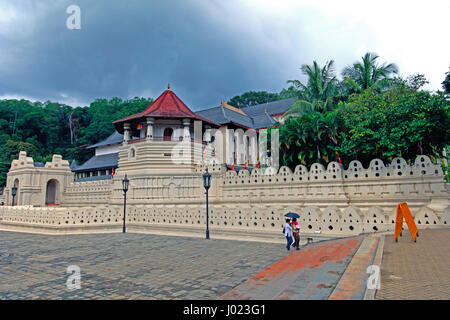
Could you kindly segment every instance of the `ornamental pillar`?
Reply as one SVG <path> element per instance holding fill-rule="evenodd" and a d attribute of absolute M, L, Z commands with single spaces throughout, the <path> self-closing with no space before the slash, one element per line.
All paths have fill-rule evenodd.
<path fill-rule="evenodd" d="M 147 128 L 146 139 L 149 140 L 153 140 L 153 132 L 154 118 L 150 117 L 148 117 L 147 120 Z"/>
<path fill-rule="evenodd" d="M 189 140 L 191 139 L 190 132 L 190 119 L 183 119 L 183 127 L 184 125 L 183 134 L 183 140 L 191 141 Z"/>
<path fill-rule="evenodd" d="M 128 123 L 124 123 L 124 140 L 123 140 L 126 144 L 130 139 L 130 124 Z"/>
<path fill-rule="evenodd" d="M 207 125 L 205 125 L 205 136 L 204 134 L 205 141 L 206 143 L 210 143 L 211 139 L 211 126 Z"/>

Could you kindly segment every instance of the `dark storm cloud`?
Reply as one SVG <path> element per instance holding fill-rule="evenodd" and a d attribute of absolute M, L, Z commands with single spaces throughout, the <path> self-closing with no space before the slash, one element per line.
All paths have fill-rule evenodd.
<path fill-rule="evenodd" d="M 222 99 L 228 99 L 247 90 L 279 91 L 284 86 L 287 79 L 278 71 L 280 67 L 276 61 L 283 61 L 283 53 L 273 49 L 273 43 L 265 43 L 266 39 L 254 38 L 247 27 L 250 22 L 246 20 L 246 12 L 223 9 L 224 2 L 185 1 L 52 1 L 45 4 L 35 1 L 12 3 L 17 16 L 9 25 L 11 29 L 0 34 L 0 58 L 0 97 L 9 95 L 31 97 L 38 100 L 75 101 L 86 103 L 96 98 L 117 96 L 123 98 L 138 96 L 157 97 L 170 83 L 174 91 L 190 106 L 194 109 L 216 105 Z M 67 8 L 71 3 L 81 7 L 81 30 L 70 30 L 66 28 Z M 224 23 L 227 19 L 235 19 L 232 24 Z M 268 35 L 270 42 L 274 40 L 269 30 Z"/>
<path fill-rule="evenodd" d="M 403 4 L 384 0 L 369 8 L 356 0 L 343 3 L 335 1 L 295 0 L 68 0 L 53 1 L 33 0 L 0 0 L 0 97 L 23 97 L 42 101 L 51 100 L 76 105 L 100 98 L 144 96 L 156 98 L 169 83 L 178 96 L 194 110 L 215 105 L 221 101 L 250 90 L 262 90 L 277 92 L 287 86 L 286 79 L 304 79 L 299 70 L 300 65 L 316 60 L 321 66 L 329 59 L 335 59 L 338 75 L 344 66 L 354 62 L 367 52 L 378 52 L 381 62 L 396 62 L 402 76 L 418 72 L 426 73 L 434 90 L 439 89 L 448 69 L 449 42 L 444 41 L 450 20 L 446 19 L 449 7 L 446 1 L 436 1 L 433 7 L 422 1 L 413 1 L 408 7 L 407 16 Z M 70 30 L 66 28 L 67 7 L 73 4 L 81 7 L 81 30 Z M 378 17 L 384 16 L 387 6 L 395 19 L 384 19 L 381 24 Z"/>

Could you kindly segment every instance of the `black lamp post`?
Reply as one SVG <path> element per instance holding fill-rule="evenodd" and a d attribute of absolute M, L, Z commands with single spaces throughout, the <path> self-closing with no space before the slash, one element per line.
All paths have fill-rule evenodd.
<path fill-rule="evenodd" d="M 206 239 L 210 239 L 209 234 L 209 220 L 208 201 L 208 191 L 211 185 L 211 175 L 208 171 L 208 168 L 206 168 L 206 172 L 203 175 L 204 189 L 205 187 L 206 193 Z"/>
<path fill-rule="evenodd" d="M 14 200 L 17 193 L 17 188 L 18 187 L 14 186 L 11 188 L 12 200 L 12 206 L 14 206 Z"/>
<path fill-rule="evenodd" d="M 126 221 L 126 192 L 128 191 L 129 181 L 127 178 L 127 176 L 125 173 L 125 177 L 122 181 L 124 196 L 124 210 L 123 227 L 123 233 L 127 232 L 126 231 Z"/>

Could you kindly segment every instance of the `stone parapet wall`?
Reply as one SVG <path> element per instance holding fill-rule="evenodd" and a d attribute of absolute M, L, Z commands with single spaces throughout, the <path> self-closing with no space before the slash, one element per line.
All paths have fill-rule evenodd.
<path fill-rule="evenodd" d="M 444 226 L 449 223 L 449 191 L 440 166 L 432 163 L 427 156 L 419 156 L 413 164 L 409 166 L 402 158 L 396 158 L 387 166 L 379 159 L 372 160 L 367 170 L 357 161 L 352 161 L 346 170 L 338 163 L 332 162 L 325 168 L 319 164 L 313 164 L 309 170 L 304 166 L 298 165 L 293 172 L 288 167 L 261 169 L 235 171 L 227 171 L 223 165 L 214 164 L 207 166 L 213 181 L 209 190 L 210 223 L 211 233 L 223 238 L 235 238 L 259 241 L 279 241 L 285 213 L 290 211 L 299 213 L 301 217 L 299 221 L 303 234 L 315 237 L 338 237 L 370 232 L 391 231 L 394 226 L 396 205 L 401 202 L 407 202 L 419 228 Z M 36 204 L 23 202 L 14 207 L 0 207 L 0 224 L 2 228 L 18 230 L 33 230 L 37 232 L 62 233 L 121 231 L 124 197 L 122 189 L 122 179 L 126 173 L 130 181 L 127 197 L 127 224 L 131 230 L 138 232 L 203 236 L 206 221 L 205 198 L 202 176 L 206 166 L 198 165 L 193 172 L 170 172 L 140 173 L 138 169 L 128 172 L 123 171 L 112 179 L 86 182 L 70 182 L 66 165 L 61 172 L 61 202 L 59 206 L 41 206 L 42 200 Z M 32 187 L 36 199 L 45 199 L 43 192 L 47 179 L 56 179 L 56 169 L 33 167 L 29 175 L 25 171 L 11 170 L 7 179 L 19 177 L 23 196 Z M 50 165 L 62 163 L 58 157 Z M 32 162 L 22 154 L 21 159 Z M 40 185 L 32 185 L 35 179 Z"/>
<path fill-rule="evenodd" d="M 80 182 L 72 182 L 66 187 L 64 191 L 62 205 L 67 206 L 81 206 L 104 205 L 109 204 L 111 199 L 113 182 L 110 178 L 107 180 L 92 181 Z"/>
<path fill-rule="evenodd" d="M 12 201 L 11 187 L 17 186 L 17 193 L 15 201 L 17 205 L 24 205 L 45 206 L 47 202 L 46 195 L 48 183 L 52 180 L 56 182 L 54 188 L 55 198 L 53 202 L 58 204 L 62 203 L 63 193 L 64 187 L 73 181 L 74 175 L 70 169 L 68 161 L 62 159 L 62 155 L 53 155 L 51 162 L 46 162 L 44 167 L 39 166 L 35 166 L 33 158 L 27 156 L 25 151 L 20 151 L 18 159 L 13 160 L 7 176 L 7 185 L 4 191 L 6 204 L 11 205 Z"/>
<path fill-rule="evenodd" d="M 203 190 L 201 175 L 194 173 L 188 173 L 184 174 L 174 174 L 128 175 L 130 181 L 129 186 L 129 190 L 127 193 L 127 201 L 130 201 L 130 204 L 169 203 L 175 202 L 190 203 L 197 203 L 203 200 Z M 114 180 L 112 196 L 112 203 L 117 204 L 123 204 L 122 176 Z"/>
<path fill-rule="evenodd" d="M 262 169 L 253 169 L 251 173 L 247 170 L 225 172 L 222 166 L 214 164 L 208 167 L 209 171 L 213 173 L 213 185 L 218 183 L 218 187 L 211 195 L 223 203 L 246 204 L 246 205 L 259 204 L 288 203 L 294 205 L 326 207 L 332 205 L 342 208 L 351 205 L 355 206 L 364 211 L 374 206 L 378 206 L 388 213 L 400 202 L 406 201 L 414 212 L 432 202 L 440 204 L 441 211 L 450 204 L 448 200 L 449 195 L 443 175 L 441 166 L 432 164 L 427 156 L 419 156 L 413 165 L 408 165 L 404 159 L 395 158 L 387 168 L 380 159 L 372 160 L 368 169 L 364 169 L 359 161 L 352 161 L 348 169 L 344 170 L 339 163 L 331 162 L 326 169 L 320 164 L 313 164 L 309 171 L 302 165 L 297 166 L 293 173 L 288 167 L 281 167 L 278 172 L 272 168 Z M 197 168 L 198 173 L 205 170 L 205 166 Z"/>
<path fill-rule="evenodd" d="M 300 214 L 299 222 L 302 236 L 307 237 L 312 237 L 317 239 L 341 237 L 373 232 L 393 231 L 395 223 L 395 210 L 386 215 L 380 207 L 374 206 L 364 212 L 353 206 L 340 209 L 335 206 L 331 206 L 321 209 L 315 206 L 302 207 L 278 206 L 267 207 L 225 206 L 211 205 L 210 210 L 210 230 L 212 238 L 233 239 L 275 242 L 279 242 L 284 239 L 281 233 L 286 210 L 294 210 Z M 100 232 L 121 232 L 123 222 L 123 206 L 109 206 L 66 208 L 56 208 L 25 206 L 0 207 L 0 229 L 7 230 L 37 232 L 54 234 L 67 233 Z M 126 225 L 128 231 L 135 232 L 204 237 L 206 218 L 204 205 L 129 205 L 127 209 Z M 421 207 L 415 215 L 415 221 L 419 229 L 448 226 L 450 222 L 450 213 L 448 209 L 441 215 L 437 215 L 431 208 Z"/>

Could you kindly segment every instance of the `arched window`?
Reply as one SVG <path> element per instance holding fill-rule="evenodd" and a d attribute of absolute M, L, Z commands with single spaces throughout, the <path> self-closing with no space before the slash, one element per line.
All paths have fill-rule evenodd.
<path fill-rule="evenodd" d="M 129 155 L 130 158 L 135 158 L 136 156 L 136 152 L 135 148 L 130 148 Z"/>
<path fill-rule="evenodd" d="M 173 129 L 171 128 L 166 128 L 164 131 L 164 141 L 171 141 L 172 139 Z"/>
<path fill-rule="evenodd" d="M 51 204 L 58 204 L 59 183 L 57 179 L 52 179 L 47 182 L 46 191 L 46 205 Z"/>

